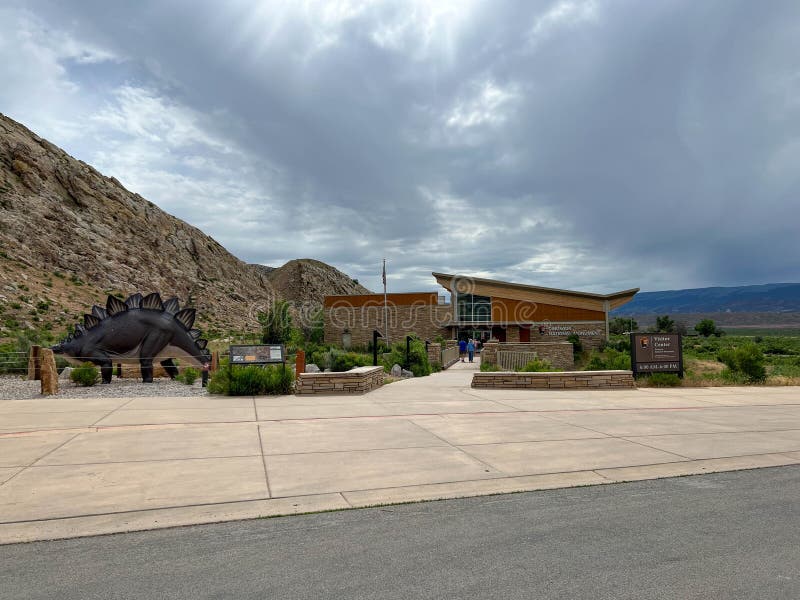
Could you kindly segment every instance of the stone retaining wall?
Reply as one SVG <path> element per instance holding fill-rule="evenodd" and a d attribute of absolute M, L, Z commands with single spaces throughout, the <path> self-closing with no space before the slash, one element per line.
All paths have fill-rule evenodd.
<path fill-rule="evenodd" d="M 635 388 L 632 371 L 610 370 L 606 371 L 535 372 L 476 372 L 473 376 L 471 387 L 475 388 L 488 389 L 618 389 Z"/>
<path fill-rule="evenodd" d="M 301 373 L 296 382 L 296 394 L 300 395 L 313 394 L 325 395 L 336 394 L 364 394 L 383 385 L 384 375 L 384 369 L 380 366 L 368 366 L 364 367 L 358 367 L 346 372 L 339 372 Z"/>
<path fill-rule="evenodd" d="M 558 341 L 552 342 L 512 343 L 501 343 L 494 341 L 489 341 L 484 346 L 481 352 L 481 360 L 483 364 L 497 364 L 497 352 L 502 351 L 535 353 L 539 359 L 547 360 L 553 368 L 567 370 L 572 369 L 574 364 L 573 351 L 573 345 L 569 342 L 562 342 Z"/>
<path fill-rule="evenodd" d="M 442 360 L 442 352 L 441 343 L 431 342 L 428 346 L 428 359 L 431 364 L 437 363 L 441 364 Z"/>

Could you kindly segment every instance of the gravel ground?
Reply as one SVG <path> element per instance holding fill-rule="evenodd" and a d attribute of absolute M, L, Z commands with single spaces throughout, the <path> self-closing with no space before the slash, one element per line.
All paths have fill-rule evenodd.
<path fill-rule="evenodd" d="M 199 379 L 191 386 L 168 379 L 155 379 L 153 383 L 147 384 L 135 379 L 120 379 L 114 378 L 110 384 L 97 384 L 91 387 L 80 387 L 69 381 L 59 380 L 59 393 L 55 396 L 46 397 L 71 398 L 147 397 L 159 396 L 168 397 L 208 396 L 206 389 L 202 388 Z M 40 393 L 40 381 L 30 381 L 17 377 L 0 377 L 0 400 L 14 400 L 44 398 Z"/>

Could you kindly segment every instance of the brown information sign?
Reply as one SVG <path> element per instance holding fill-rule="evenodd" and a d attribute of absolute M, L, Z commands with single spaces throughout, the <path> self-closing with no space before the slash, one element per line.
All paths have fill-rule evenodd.
<path fill-rule="evenodd" d="M 651 333 L 631 333 L 631 363 L 634 376 L 642 373 L 663 372 L 673 372 L 683 376 L 682 340 L 680 334 Z"/>
<path fill-rule="evenodd" d="M 234 345 L 230 346 L 230 364 L 253 365 L 260 365 L 272 363 L 285 363 L 284 353 L 285 355 L 284 345 Z"/>

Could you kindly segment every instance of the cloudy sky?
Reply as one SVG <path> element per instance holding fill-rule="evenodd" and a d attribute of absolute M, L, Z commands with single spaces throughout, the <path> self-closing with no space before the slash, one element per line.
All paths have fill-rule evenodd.
<path fill-rule="evenodd" d="M 372 1 L 143 0 L 1 0 L 0 13 L 0 110 L 177 216 L 199 227 L 245 261 L 276 265 L 299 256 L 330 262 L 374 290 L 380 289 L 380 259 L 388 258 L 390 291 L 436 289 L 430 271 L 460 272 L 526 283 L 602 292 L 638 286 L 646 290 L 800 280 L 800 3 L 795 1 L 669 0 Z"/>

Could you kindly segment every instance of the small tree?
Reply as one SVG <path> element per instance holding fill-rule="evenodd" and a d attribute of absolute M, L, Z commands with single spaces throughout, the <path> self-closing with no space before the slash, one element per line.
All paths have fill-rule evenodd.
<path fill-rule="evenodd" d="M 701 335 L 705 337 L 709 337 L 713 335 L 719 336 L 718 330 L 715 323 L 712 319 L 703 319 L 695 325 L 694 329 Z"/>
<path fill-rule="evenodd" d="M 262 327 L 262 342 L 266 344 L 283 344 L 290 341 L 292 333 L 292 317 L 290 311 L 289 302 L 282 300 L 277 300 L 266 313 L 259 313 L 258 319 Z"/>
<path fill-rule="evenodd" d="M 309 341 L 315 344 L 322 344 L 324 337 L 324 314 L 322 309 L 320 309 L 313 315 L 310 329 L 306 336 Z"/>
<path fill-rule="evenodd" d="M 667 315 L 663 316 L 658 316 L 656 319 L 656 326 L 657 332 L 662 333 L 675 333 L 675 321 Z"/>
<path fill-rule="evenodd" d="M 638 324 L 635 320 L 631 318 L 615 317 L 609 324 L 609 333 L 617 335 L 638 330 Z"/>

